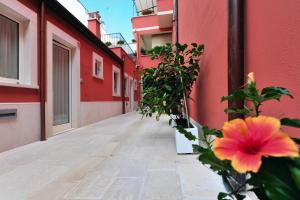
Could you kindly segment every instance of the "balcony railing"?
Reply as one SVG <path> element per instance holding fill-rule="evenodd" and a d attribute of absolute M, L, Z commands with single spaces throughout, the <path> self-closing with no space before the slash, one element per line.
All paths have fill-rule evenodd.
<path fill-rule="evenodd" d="M 105 34 L 101 35 L 101 39 L 103 43 L 104 43 L 110 48 L 121 47 L 128 55 L 131 59 L 135 61 L 136 59 L 136 55 L 122 35 L 121 33 L 112 33 L 110 34 Z"/>

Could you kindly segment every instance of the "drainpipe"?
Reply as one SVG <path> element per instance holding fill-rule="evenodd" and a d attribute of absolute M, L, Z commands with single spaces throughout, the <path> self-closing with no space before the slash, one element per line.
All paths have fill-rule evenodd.
<path fill-rule="evenodd" d="M 244 84 L 244 0 L 228 0 L 228 94 L 232 94 L 236 90 L 242 88 Z M 241 186 L 245 183 L 246 179 L 245 175 L 243 175 L 236 173 L 231 174 L 237 183 L 238 182 Z M 229 101 L 227 106 L 241 109 L 245 106 L 243 101 Z M 233 113 L 235 114 L 228 114 L 228 119 L 230 120 L 238 118 L 244 118 L 243 114 L 239 114 Z M 231 187 L 235 190 L 238 189 L 233 186 L 237 184 L 235 183 L 233 184 L 230 182 Z M 244 188 L 241 189 L 244 190 Z"/>
<path fill-rule="evenodd" d="M 176 29 L 176 40 L 175 40 L 177 44 L 179 41 L 179 31 L 178 24 L 179 26 L 178 17 L 179 19 L 178 14 L 178 0 L 175 0 L 175 21 L 176 25 L 175 23 Z"/>
<path fill-rule="evenodd" d="M 241 88 L 244 84 L 244 0 L 228 0 L 228 94 L 232 94 L 236 90 Z M 241 109 L 245 106 L 243 101 L 229 101 L 227 106 Z M 243 114 L 228 114 L 229 121 L 236 118 L 243 118 Z"/>
<path fill-rule="evenodd" d="M 125 67 L 124 65 L 125 57 L 123 54 L 122 59 L 123 61 L 121 65 L 121 75 L 122 89 L 121 93 L 122 103 L 122 114 L 123 114 L 127 113 L 125 111 L 125 82 L 124 84 L 125 78 L 125 72 L 124 67 Z"/>
<path fill-rule="evenodd" d="M 175 37 L 176 37 L 175 39 L 176 43 L 179 43 L 179 11 L 178 0 L 175 0 L 175 19 L 176 33 Z M 185 93 L 183 93 L 184 102 L 185 112 L 187 119 L 187 123 L 189 129 L 192 126 L 190 125 L 189 110 L 188 101 Z M 181 75 L 180 79 L 183 86 L 183 80 Z M 176 54 L 178 53 L 176 49 Z"/>
<path fill-rule="evenodd" d="M 39 82 L 40 88 L 40 113 L 41 123 L 40 121 L 41 129 L 41 134 L 40 139 L 41 141 L 45 141 L 46 139 L 46 135 L 45 116 L 45 38 L 45 4 L 44 0 L 41 0 L 40 3 L 40 54 L 40 64 L 39 62 L 40 70 L 40 84 Z"/>

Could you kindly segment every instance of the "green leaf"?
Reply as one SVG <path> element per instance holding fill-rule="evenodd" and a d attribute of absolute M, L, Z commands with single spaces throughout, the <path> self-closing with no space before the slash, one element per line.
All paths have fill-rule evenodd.
<path fill-rule="evenodd" d="M 263 163 L 258 173 L 252 173 L 249 182 L 252 186 L 262 188 L 262 192 L 271 200 L 280 200 L 285 199 L 294 200 L 298 200 L 300 193 L 293 180 L 290 173 L 289 166 L 295 162 L 294 160 L 287 158 L 275 158 L 269 157 L 271 158 L 264 158 Z"/>
<path fill-rule="evenodd" d="M 294 181 L 299 191 L 300 191 L 300 169 L 298 167 L 290 166 L 289 169 L 291 173 L 292 178 Z"/>
<path fill-rule="evenodd" d="M 175 126 L 175 128 L 189 140 L 192 140 L 193 141 L 197 139 L 192 133 L 183 128 L 183 126 L 179 125 Z"/>
<path fill-rule="evenodd" d="M 282 96 L 285 95 L 291 97 L 289 98 L 293 98 L 293 97 L 290 92 L 290 91 L 285 88 L 281 87 L 266 87 L 265 89 L 264 87 L 261 93 L 262 97 L 263 95 L 264 101 L 267 100 L 274 99 L 279 101 Z"/>
<path fill-rule="evenodd" d="M 300 119 L 292 119 L 288 118 L 284 118 L 279 121 L 281 121 L 281 125 L 289 126 L 293 127 L 300 128 Z"/>
<path fill-rule="evenodd" d="M 198 158 L 201 163 L 210 165 L 210 168 L 220 174 L 227 174 L 227 171 L 231 171 L 232 169 L 229 162 L 227 161 L 222 161 L 217 158 L 214 154 L 212 150 L 207 149 L 204 153 L 201 154 Z"/>
<path fill-rule="evenodd" d="M 247 115 L 250 113 L 251 113 L 252 110 L 250 109 L 245 108 L 243 109 L 229 108 L 227 108 L 223 111 L 228 114 L 232 113 L 236 113 L 240 114 Z"/>
<path fill-rule="evenodd" d="M 217 198 L 219 199 L 217 200 L 231 200 L 234 199 L 230 196 L 231 195 L 223 192 L 221 192 L 219 193 Z"/>
<path fill-rule="evenodd" d="M 234 93 L 227 96 L 223 96 L 221 99 L 221 103 L 222 102 L 229 100 L 245 100 L 246 96 L 247 96 L 244 90 L 238 90 L 234 92 Z"/>

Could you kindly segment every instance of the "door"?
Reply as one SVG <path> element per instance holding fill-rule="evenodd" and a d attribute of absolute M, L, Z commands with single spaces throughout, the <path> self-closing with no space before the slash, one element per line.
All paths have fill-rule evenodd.
<path fill-rule="evenodd" d="M 130 107 L 131 111 L 134 111 L 134 81 L 132 80 L 130 80 L 130 89 L 129 87 L 130 91 L 130 99 L 129 97 Z"/>
<path fill-rule="evenodd" d="M 71 129 L 71 99 L 70 90 L 71 92 L 70 75 L 71 68 L 70 65 L 70 50 L 62 45 L 58 43 L 54 42 L 53 45 L 53 130 L 55 134 Z"/>

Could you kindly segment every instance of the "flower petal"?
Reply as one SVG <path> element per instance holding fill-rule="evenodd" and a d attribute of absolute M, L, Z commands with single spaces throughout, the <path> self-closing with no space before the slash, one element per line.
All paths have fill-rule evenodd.
<path fill-rule="evenodd" d="M 240 151 L 233 157 L 231 164 L 234 169 L 238 172 L 240 173 L 244 173 L 248 171 L 251 171 L 255 173 L 258 172 L 259 169 L 262 163 L 260 154 L 246 154 Z"/>
<path fill-rule="evenodd" d="M 299 155 L 299 149 L 295 142 L 285 133 L 280 131 L 264 144 L 260 151 L 264 156 L 268 156 L 281 157 L 285 156 L 294 157 L 298 157 Z"/>
<path fill-rule="evenodd" d="M 280 121 L 277 119 L 273 117 L 264 116 L 261 116 L 257 117 L 249 117 L 245 119 L 245 121 L 248 127 L 248 137 L 254 142 L 258 142 L 263 143 L 272 137 L 273 137 L 274 134 L 279 131 L 280 127 Z"/>
<path fill-rule="evenodd" d="M 247 127 L 245 121 L 241 119 L 235 119 L 228 122 L 225 122 L 222 129 L 222 132 L 225 138 L 234 138 L 236 139 L 243 138 L 247 131 Z"/>
<path fill-rule="evenodd" d="M 213 143 L 214 148 L 214 152 L 215 156 L 221 160 L 226 160 L 224 159 L 230 160 L 233 158 L 235 154 L 239 151 L 238 146 L 238 141 L 232 139 L 220 138 L 216 138 Z"/>

